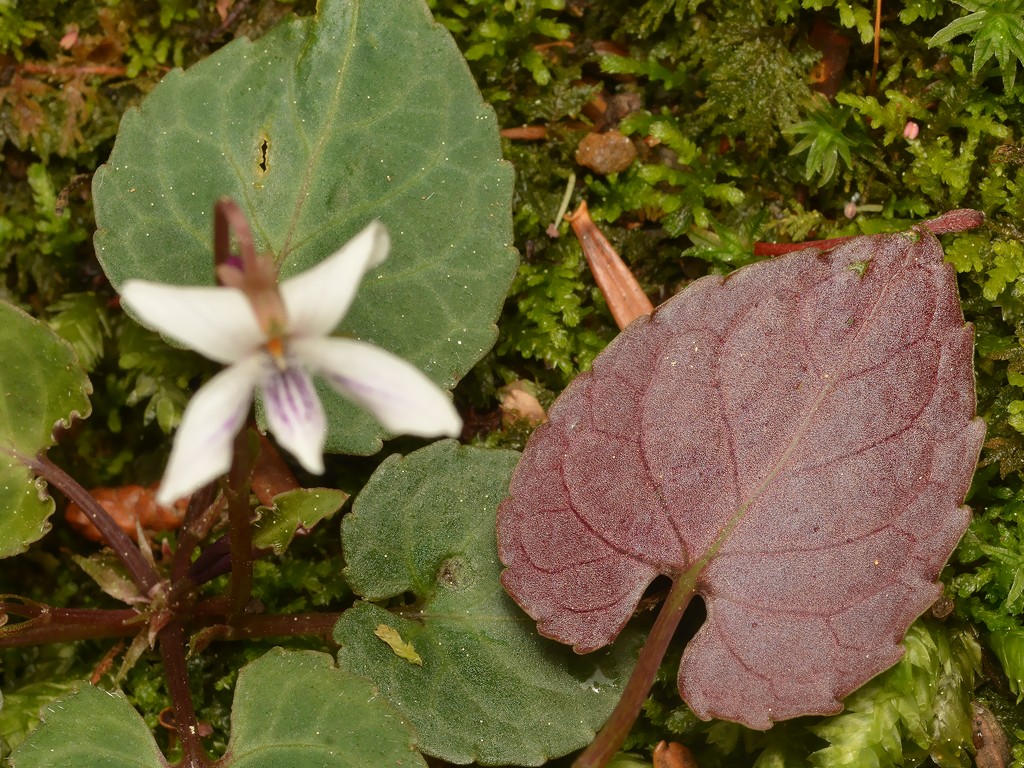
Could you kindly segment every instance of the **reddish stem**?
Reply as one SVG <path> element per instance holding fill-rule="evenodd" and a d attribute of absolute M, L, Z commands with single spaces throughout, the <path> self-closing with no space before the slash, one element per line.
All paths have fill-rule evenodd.
<path fill-rule="evenodd" d="M 256 259 L 255 245 L 247 219 L 239 206 L 231 199 L 223 198 L 214 203 L 214 252 L 215 268 L 228 262 L 232 255 L 231 244 L 231 232 L 234 231 L 239 247 L 239 257 L 246 268 L 251 268 Z"/>
<path fill-rule="evenodd" d="M 192 654 L 201 653 L 211 642 L 274 637 L 309 636 L 331 637 L 334 626 L 341 617 L 341 613 L 308 613 L 304 614 L 255 615 L 241 617 L 230 624 L 216 624 L 208 627 L 192 640 L 191 650 Z"/>
<path fill-rule="evenodd" d="M 265 311 L 270 314 L 259 319 L 265 331 L 272 326 L 272 318 L 283 319 L 285 315 L 272 265 L 258 259 L 250 226 L 241 208 L 233 200 L 222 198 L 216 202 L 214 212 L 214 263 L 218 284 L 223 285 L 227 282 L 245 292 L 258 316 Z M 248 430 L 243 427 L 235 437 L 232 463 L 225 492 L 228 504 L 231 569 L 230 603 L 232 617 L 242 616 L 249 602 L 253 581 L 252 558 L 252 537 L 249 502 L 249 496 L 253 464 L 248 441 Z M 231 249 L 231 230 L 237 238 L 240 253 L 235 257 Z M 237 258 L 240 264 L 230 263 Z"/>
<path fill-rule="evenodd" d="M 242 617 L 249 603 L 253 582 L 253 561 L 251 515 L 249 496 L 252 465 L 247 429 L 241 429 L 235 438 L 233 463 L 228 476 L 228 486 L 225 492 L 228 501 L 229 532 L 231 567 L 230 605 L 232 618 Z"/>
<path fill-rule="evenodd" d="M 106 543 L 125 566 L 134 582 L 142 594 L 148 596 L 161 579 L 151 564 L 147 561 L 138 547 L 94 497 L 73 478 L 44 456 L 31 458 L 17 453 L 15 457 L 36 474 L 61 491 L 66 497 L 79 506 L 102 536 Z"/>
<path fill-rule="evenodd" d="M 144 615 L 133 609 L 69 609 L 37 604 L 26 610 L 25 604 L 0 601 L 0 614 L 27 617 L 25 621 L 0 627 L 0 648 L 133 636 L 143 627 Z M 188 623 L 189 630 L 211 627 L 215 630 L 209 641 L 249 639 L 268 637 L 313 636 L 329 637 L 341 614 L 333 613 L 254 615 L 243 616 L 229 625 L 222 623 L 228 621 L 226 601 L 214 598 L 203 602 L 196 606 Z"/>
<path fill-rule="evenodd" d="M 977 228 L 985 222 L 985 215 L 979 211 L 971 209 L 956 209 L 919 223 L 917 227 L 923 227 L 935 235 L 954 233 Z M 753 250 L 755 256 L 778 256 L 810 248 L 816 248 L 825 250 L 860 236 L 860 235 L 793 243 L 777 243 L 755 242 Z"/>
<path fill-rule="evenodd" d="M 178 736 L 182 744 L 183 756 L 178 768 L 206 768 L 210 765 L 203 748 L 189 684 L 185 654 L 185 633 L 181 622 L 172 621 L 160 631 L 158 636 L 161 655 L 165 668 Z"/>
<path fill-rule="evenodd" d="M 171 579 L 176 588 L 178 582 L 186 576 L 192 561 L 192 555 L 196 547 L 206 536 L 214 521 L 211 513 L 218 489 L 218 483 L 213 481 L 197 491 L 190 498 L 182 524 L 179 530 L 177 545 L 171 568 Z"/>
<path fill-rule="evenodd" d="M 642 648 L 635 667 L 619 701 L 612 714 L 595 739 L 573 763 L 572 768 L 602 768 L 620 748 L 632 728 L 651 689 L 657 672 L 678 626 L 694 594 L 693 573 L 689 572 L 677 578 L 658 614 L 653 627 Z"/>
<path fill-rule="evenodd" d="M 304 614 L 258 615 L 244 617 L 233 625 L 231 639 L 297 636 L 322 636 L 329 637 L 342 614 L 338 613 L 308 613 Z"/>
<path fill-rule="evenodd" d="M 0 601 L 0 615 L 24 617 L 25 621 L 4 626 L 0 630 L 0 647 L 13 647 L 58 642 L 62 643 L 88 639 L 130 636 L 140 631 L 143 620 L 142 615 L 133 609 L 117 609 L 113 610 L 57 608 L 33 602 L 11 602 L 9 597 Z"/>

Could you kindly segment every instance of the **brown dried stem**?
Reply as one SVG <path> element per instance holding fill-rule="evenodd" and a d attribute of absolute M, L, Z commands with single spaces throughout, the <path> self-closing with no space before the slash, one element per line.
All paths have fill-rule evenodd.
<path fill-rule="evenodd" d="M 128 68 L 121 66 L 99 65 L 76 65 L 62 66 L 32 62 L 15 63 L 15 69 L 25 73 L 55 76 L 67 76 L 71 77 L 88 76 L 126 76 Z"/>

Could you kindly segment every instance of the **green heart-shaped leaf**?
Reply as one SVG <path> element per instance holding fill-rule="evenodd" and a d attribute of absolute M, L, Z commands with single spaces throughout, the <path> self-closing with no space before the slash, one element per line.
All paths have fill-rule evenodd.
<path fill-rule="evenodd" d="M 583 657 L 537 635 L 526 617 L 501 589 L 494 531 L 496 507 L 506 493 L 518 453 L 461 447 L 453 441 L 442 441 L 402 458 L 395 456 L 385 461 L 367 484 L 342 524 L 347 578 L 360 596 L 376 602 L 411 592 L 415 603 L 392 612 L 366 601 L 345 612 L 335 629 L 335 638 L 342 646 L 338 660 L 341 667 L 371 678 L 417 730 L 422 751 L 455 763 L 537 765 L 586 745 L 614 707 L 635 660 L 638 636 L 628 630 L 612 649 Z"/>
<path fill-rule="evenodd" d="M 54 510 L 54 502 L 45 492 L 44 487 L 16 456 L 33 457 L 54 444 L 53 431 L 59 425 L 68 426 L 74 417 L 87 417 L 92 408 L 88 397 L 92 388 L 70 345 L 44 324 L 11 305 L 0 303 L 0 345 L 5 351 L 4 365 L 0 367 L 0 392 L 4 393 L 0 410 L 0 558 L 22 552 L 50 529 L 47 519 Z"/>
<path fill-rule="evenodd" d="M 11 763 L 16 768 L 162 768 L 168 766 L 143 719 L 120 694 L 107 692 L 90 685 L 82 685 L 78 691 L 49 705 L 42 713 L 42 722 L 11 755 Z"/>
<path fill-rule="evenodd" d="M 420 367 L 439 385 L 450 389 L 494 343 L 496 318 L 516 267 L 511 228 L 512 170 L 501 158 L 495 115 L 483 101 L 464 61 L 447 31 L 433 22 L 423 0 L 321 0 L 316 18 L 286 22 L 256 42 L 238 39 L 185 72 L 173 70 L 138 108 L 125 114 L 110 160 L 95 173 L 96 253 L 115 287 L 133 277 L 178 284 L 212 284 L 212 204 L 222 195 L 236 199 L 248 216 L 259 248 L 274 253 L 284 278 L 317 264 L 375 218 L 391 231 L 390 259 L 365 277 L 355 303 L 338 330 L 386 348 Z M 322 390 L 329 421 L 328 451 L 375 453 L 386 433 L 370 416 L 331 391 Z"/>
<path fill-rule="evenodd" d="M 277 648 L 244 667 L 239 673 L 231 715 L 232 733 L 228 746 L 226 768 L 264 768 L 271 765 L 292 768 L 319 768 L 325 765 L 356 768 L 392 768 L 396 766 L 426 768 L 426 764 L 413 747 L 413 739 L 408 727 L 387 702 L 380 697 L 370 682 L 338 669 L 329 655 L 312 651 L 290 652 Z"/>
<path fill-rule="evenodd" d="M 290 652 L 277 648 L 247 665 L 239 672 L 231 715 L 232 732 L 225 756 L 219 764 L 226 768 L 265 768 L 270 765 L 291 768 L 320 768 L 326 764 L 343 768 L 426 768 L 425 762 L 415 750 L 410 729 L 368 681 L 338 669 L 329 655 L 312 651 Z M 43 714 L 43 721 L 26 739 L 11 757 L 16 768 L 167 768 L 167 764 L 142 718 L 122 697 L 85 684 L 77 692 L 50 705 Z"/>

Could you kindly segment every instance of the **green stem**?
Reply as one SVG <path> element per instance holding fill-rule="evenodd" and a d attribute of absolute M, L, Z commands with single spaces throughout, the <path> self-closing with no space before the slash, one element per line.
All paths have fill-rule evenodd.
<path fill-rule="evenodd" d="M 678 626 L 695 592 L 693 574 L 688 572 L 676 579 L 641 650 L 635 667 L 619 701 L 611 716 L 588 748 L 574 762 L 571 768 L 603 768 L 621 747 L 637 718 L 653 684 L 657 672 Z"/>

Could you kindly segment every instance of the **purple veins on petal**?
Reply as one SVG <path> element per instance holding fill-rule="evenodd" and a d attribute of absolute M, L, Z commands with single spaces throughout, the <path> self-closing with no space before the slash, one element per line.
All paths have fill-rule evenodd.
<path fill-rule="evenodd" d="M 394 433 L 426 436 L 457 435 L 461 428 L 461 421 L 450 400 L 424 373 L 407 362 L 378 347 L 351 339 L 331 338 L 293 338 L 290 350 L 297 358 L 304 361 L 339 392 L 372 414 L 385 428 Z"/>
<path fill-rule="evenodd" d="M 364 380 L 345 376 L 332 372 L 321 371 L 319 375 L 336 385 L 353 397 L 362 396 L 368 398 L 376 398 L 395 399 L 395 393 L 386 387 L 373 385 Z"/>
<path fill-rule="evenodd" d="M 275 371 L 264 383 L 262 388 L 268 423 L 271 431 L 283 447 L 295 456 L 308 471 L 319 473 L 323 471 L 322 453 L 326 432 L 326 420 L 311 378 L 306 371 L 298 367 L 289 367 L 281 371 Z"/>
<path fill-rule="evenodd" d="M 229 417 L 224 419 L 218 429 L 212 433 L 207 441 L 208 444 L 220 444 L 233 438 L 241 428 L 245 421 L 248 414 L 248 410 L 238 410 L 230 414 Z"/>
<path fill-rule="evenodd" d="M 287 369 L 278 375 L 272 377 L 264 385 L 265 393 L 268 399 L 268 407 L 276 410 L 283 425 L 290 428 L 294 428 L 293 415 L 301 420 L 305 417 L 314 409 L 315 393 L 308 388 L 303 386 L 302 378 L 295 369 Z"/>

